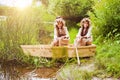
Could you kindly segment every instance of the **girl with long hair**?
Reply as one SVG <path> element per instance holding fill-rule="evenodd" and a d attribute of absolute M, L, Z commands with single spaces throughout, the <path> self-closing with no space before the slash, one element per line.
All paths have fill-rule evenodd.
<path fill-rule="evenodd" d="M 79 30 L 78 35 L 77 33 L 76 39 L 74 43 L 75 46 L 84 46 L 91 45 L 92 44 L 92 40 L 91 29 L 92 31 L 91 23 L 89 18 L 83 18 L 80 23 L 81 27 Z"/>
<path fill-rule="evenodd" d="M 65 21 L 60 17 L 56 19 L 54 23 L 54 39 L 52 43 L 52 46 L 57 46 L 68 45 L 69 41 L 69 34 L 66 26 L 65 25 Z"/>

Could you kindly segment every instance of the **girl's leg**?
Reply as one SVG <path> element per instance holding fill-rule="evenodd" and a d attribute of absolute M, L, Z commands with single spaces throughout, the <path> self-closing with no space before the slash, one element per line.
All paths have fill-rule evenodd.
<path fill-rule="evenodd" d="M 59 39 L 59 44 L 58 42 L 59 46 L 61 46 L 61 40 L 63 39 Z"/>
<path fill-rule="evenodd" d="M 90 39 L 88 39 L 86 43 L 86 45 L 91 45 L 92 44 L 92 40 Z"/>
<path fill-rule="evenodd" d="M 55 40 L 50 44 L 53 46 L 58 46 L 59 44 L 59 40 Z"/>
<path fill-rule="evenodd" d="M 69 39 L 60 39 L 59 42 L 59 46 L 66 45 L 70 44 L 69 43 Z"/>
<path fill-rule="evenodd" d="M 80 45 L 80 39 L 78 38 L 77 37 L 74 41 L 74 46 L 76 46 L 76 47 Z"/>
<path fill-rule="evenodd" d="M 80 41 L 80 46 L 86 46 L 86 39 L 85 38 L 81 38 Z"/>
<path fill-rule="evenodd" d="M 79 38 L 75 40 L 74 43 L 75 46 L 86 46 L 87 39 L 83 38 Z"/>

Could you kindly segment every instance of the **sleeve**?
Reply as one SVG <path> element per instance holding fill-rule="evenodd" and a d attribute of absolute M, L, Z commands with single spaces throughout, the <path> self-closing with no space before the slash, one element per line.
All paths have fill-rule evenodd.
<path fill-rule="evenodd" d="M 80 37 L 81 33 L 81 28 L 80 28 L 77 35 L 76 36 L 76 37 Z"/>
<path fill-rule="evenodd" d="M 86 37 L 91 37 L 91 34 L 92 28 L 90 27 L 87 34 L 86 33 Z"/>
<path fill-rule="evenodd" d="M 67 27 L 65 27 L 66 38 L 67 37 L 69 37 L 69 33 Z"/>
<path fill-rule="evenodd" d="M 55 27 L 54 30 L 54 39 L 57 39 L 57 32 Z"/>

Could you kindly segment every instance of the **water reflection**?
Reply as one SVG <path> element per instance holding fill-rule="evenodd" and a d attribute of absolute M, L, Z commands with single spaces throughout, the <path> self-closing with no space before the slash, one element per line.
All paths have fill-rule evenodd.
<path fill-rule="evenodd" d="M 29 67 L 25 66 L 18 65 L 11 63 L 13 64 L 8 63 L 10 64 L 0 64 L 0 80 L 55 80 L 54 76 L 55 77 L 56 76 L 56 72 L 57 72 L 59 68 L 54 67 L 52 68 L 48 68 L 44 67 L 36 69 L 33 69 Z"/>

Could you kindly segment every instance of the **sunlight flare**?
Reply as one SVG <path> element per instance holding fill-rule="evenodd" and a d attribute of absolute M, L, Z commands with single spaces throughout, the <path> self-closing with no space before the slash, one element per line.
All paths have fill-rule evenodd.
<path fill-rule="evenodd" d="M 32 0 L 16 0 L 15 6 L 20 9 L 23 9 L 31 5 L 32 4 Z"/>

